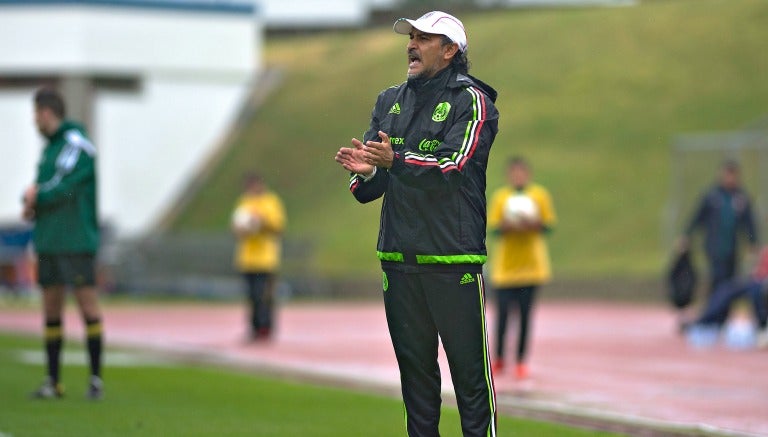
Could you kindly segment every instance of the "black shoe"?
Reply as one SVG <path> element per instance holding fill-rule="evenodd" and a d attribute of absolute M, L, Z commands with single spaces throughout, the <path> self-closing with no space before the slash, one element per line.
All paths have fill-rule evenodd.
<path fill-rule="evenodd" d="M 50 377 L 45 380 L 37 390 L 31 393 L 30 397 L 34 399 L 55 399 L 62 398 L 64 394 L 63 386 L 59 383 L 54 383 Z"/>

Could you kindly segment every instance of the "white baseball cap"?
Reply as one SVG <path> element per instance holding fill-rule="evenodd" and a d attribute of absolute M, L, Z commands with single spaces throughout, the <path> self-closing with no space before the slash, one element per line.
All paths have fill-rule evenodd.
<path fill-rule="evenodd" d="M 401 18 L 395 22 L 393 28 L 396 33 L 408 35 L 413 28 L 426 33 L 445 35 L 458 45 L 461 52 L 466 51 L 468 45 L 466 33 L 462 22 L 454 16 L 441 11 L 433 11 L 425 14 L 416 20 Z"/>

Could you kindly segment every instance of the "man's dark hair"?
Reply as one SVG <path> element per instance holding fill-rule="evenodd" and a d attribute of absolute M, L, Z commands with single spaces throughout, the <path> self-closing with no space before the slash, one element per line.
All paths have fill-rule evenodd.
<path fill-rule="evenodd" d="M 56 89 L 49 87 L 44 87 L 37 90 L 34 97 L 34 103 L 37 108 L 49 108 L 58 118 L 63 119 L 66 113 L 64 100 L 61 94 Z"/>
<path fill-rule="evenodd" d="M 463 74 L 468 74 L 471 65 L 468 59 L 466 52 L 459 49 L 452 59 L 451 66 L 456 69 L 457 72 Z M 443 46 L 456 43 L 448 37 L 442 34 L 442 41 L 441 43 Z"/>
<path fill-rule="evenodd" d="M 254 170 L 249 170 L 251 171 L 246 172 L 243 178 L 244 184 L 247 186 L 258 183 L 263 183 L 264 181 L 262 175 L 258 172 Z"/>
<path fill-rule="evenodd" d="M 531 169 L 530 168 L 528 161 L 523 157 L 519 155 L 517 155 L 512 157 L 508 160 L 507 164 L 509 167 L 518 166 L 523 167 L 527 169 Z"/>
<path fill-rule="evenodd" d="M 740 167 L 741 167 L 738 161 L 734 159 L 730 158 L 732 159 L 727 159 L 722 162 L 721 165 L 721 169 L 725 171 L 727 171 L 731 173 L 739 173 L 740 171 Z"/>

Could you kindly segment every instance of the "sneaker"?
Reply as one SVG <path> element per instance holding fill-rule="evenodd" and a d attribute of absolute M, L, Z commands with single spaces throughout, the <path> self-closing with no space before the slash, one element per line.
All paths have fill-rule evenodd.
<path fill-rule="evenodd" d="M 88 399 L 93 400 L 101 400 L 104 395 L 104 386 L 103 381 L 100 377 L 93 375 L 95 376 L 91 376 L 89 384 L 87 393 L 86 395 Z"/>
<path fill-rule="evenodd" d="M 270 340 L 272 336 L 272 332 L 271 328 L 267 327 L 261 327 L 263 328 L 259 328 L 256 332 L 258 338 L 262 340 Z"/>
<path fill-rule="evenodd" d="M 522 363 L 518 363 L 516 366 L 515 371 L 515 375 L 517 379 L 524 379 L 528 378 L 529 374 L 529 373 L 528 369 L 526 365 Z"/>
<path fill-rule="evenodd" d="M 261 328 L 255 329 L 251 332 L 246 340 L 246 343 L 264 343 L 269 342 L 272 338 L 272 330 L 266 326 Z"/>
<path fill-rule="evenodd" d="M 502 358 L 498 358 L 492 362 L 492 367 L 491 365 L 492 372 L 494 375 L 498 374 L 502 372 L 505 364 L 503 359 Z"/>
<path fill-rule="evenodd" d="M 45 380 L 37 390 L 31 393 L 30 397 L 34 399 L 57 399 L 63 397 L 64 393 L 63 386 L 59 383 L 54 383 L 50 377 Z"/>

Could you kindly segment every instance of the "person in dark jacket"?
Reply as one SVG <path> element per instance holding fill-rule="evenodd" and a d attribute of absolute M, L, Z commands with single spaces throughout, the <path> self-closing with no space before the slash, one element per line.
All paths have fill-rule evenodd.
<path fill-rule="evenodd" d="M 482 267 L 486 259 L 486 170 L 490 149 L 498 130 L 498 113 L 494 105 L 496 91 L 468 74 L 467 37 L 461 21 L 447 13 L 434 11 L 416 20 L 400 19 L 394 25 L 395 32 L 410 36 L 407 47 L 408 77 L 406 83 L 384 90 L 377 98 L 369 128 L 362 141 L 353 138 L 351 147 L 342 147 L 334 157 L 351 175 L 349 188 L 359 202 L 364 203 L 383 197 L 377 252 L 382 265 L 385 310 L 391 337 L 400 370 L 407 431 L 410 436 L 439 436 L 441 378 L 437 358 L 439 337 L 448 358 L 464 436 L 496 436 L 495 395 L 489 357 L 485 313 L 485 291 Z"/>
<path fill-rule="evenodd" d="M 678 247 L 681 252 L 689 250 L 691 236 L 697 229 L 703 229 L 705 234 L 705 251 L 709 266 L 710 284 L 710 296 L 721 284 L 733 280 L 737 273 L 739 232 L 743 233 L 750 244 L 752 251 L 757 251 L 758 235 L 751 203 L 748 195 L 741 185 L 740 166 L 736 161 L 728 160 L 721 165 L 718 184 L 704 193 Z M 728 313 L 727 308 L 717 319 L 720 325 L 726 320 Z"/>
<path fill-rule="evenodd" d="M 40 132 L 47 140 L 38 168 L 36 182 L 25 191 L 23 217 L 34 222 L 33 242 L 38 256 L 38 280 L 43 291 L 43 314 L 45 321 L 45 345 L 48 375 L 44 383 L 32 395 L 36 398 L 58 398 L 64 394 L 60 380 L 60 357 L 63 340 L 62 316 L 66 289 L 73 289 L 86 329 L 86 344 L 90 359 L 90 377 L 87 393 L 89 399 L 100 399 L 103 394 L 103 383 L 101 378 L 102 326 L 96 281 L 96 255 L 100 237 L 97 219 L 97 187 L 95 157 L 96 150 L 80 125 L 65 119 L 65 107 L 63 97 L 53 88 L 42 88 L 35 93 L 35 122 Z"/>

